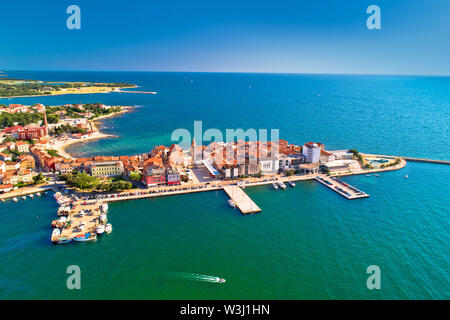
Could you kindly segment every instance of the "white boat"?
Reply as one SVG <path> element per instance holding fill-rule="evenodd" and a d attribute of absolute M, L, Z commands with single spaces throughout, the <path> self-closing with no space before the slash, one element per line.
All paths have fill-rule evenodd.
<path fill-rule="evenodd" d="M 279 188 L 278 184 L 274 183 L 272 183 L 273 188 L 277 190 Z"/>
<path fill-rule="evenodd" d="M 3 199 L 0 200 L 3 202 L 5 202 L 5 200 Z"/>
<path fill-rule="evenodd" d="M 60 234 L 60 229 L 56 228 L 54 228 L 51 236 L 51 241 L 53 242 L 57 242 L 59 240 Z"/>
<path fill-rule="evenodd" d="M 289 183 L 291 187 L 295 187 L 296 186 L 295 182 L 291 181 L 289 181 Z"/>
<path fill-rule="evenodd" d="M 35 197 L 33 196 L 35 195 L 31 194 L 28 196 L 32 199 Z"/>
<path fill-rule="evenodd" d="M 15 196 L 13 199 L 14 202 L 17 202 L 18 200 L 17 196 L 16 198 Z"/>
<path fill-rule="evenodd" d="M 21 197 L 23 198 L 21 199 L 26 200 L 26 197 L 24 196 Z"/>
<path fill-rule="evenodd" d="M 41 194 L 39 192 L 35 195 L 40 196 L 41 196 Z"/>
<path fill-rule="evenodd" d="M 408 178 L 408 175 L 405 175 L 405 178 Z"/>
<path fill-rule="evenodd" d="M 96 231 L 97 234 L 103 234 L 105 231 L 105 225 L 103 224 L 101 224 L 97 226 Z"/>
<path fill-rule="evenodd" d="M 228 203 L 231 207 L 235 208 L 236 206 L 235 202 L 231 199 L 230 200 L 229 198 Z"/>
<path fill-rule="evenodd" d="M 279 181 L 276 183 L 280 186 L 279 187 L 283 189 L 283 190 L 286 189 L 286 185 L 281 181 Z"/>
<path fill-rule="evenodd" d="M 100 222 L 105 223 L 107 220 L 106 214 L 101 214 L 99 218 L 100 220 Z"/>
<path fill-rule="evenodd" d="M 105 226 L 105 232 L 108 234 L 112 232 L 112 227 L 111 223 L 107 223 Z"/>
<path fill-rule="evenodd" d="M 104 203 L 100 206 L 101 211 L 105 213 L 107 212 L 108 208 L 108 204 Z"/>

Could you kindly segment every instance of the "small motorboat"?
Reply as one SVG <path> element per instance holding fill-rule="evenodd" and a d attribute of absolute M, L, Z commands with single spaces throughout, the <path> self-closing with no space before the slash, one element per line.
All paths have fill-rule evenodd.
<path fill-rule="evenodd" d="M 51 236 L 51 240 L 54 244 L 55 243 L 59 240 L 60 234 L 60 230 L 58 228 L 54 228 Z"/>
<path fill-rule="evenodd" d="M 26 197 L 24 196 L 21 197 L 23 198 L 21 199 L 26 200 Z"/>
<path fill-rule="evenodd" d="M 295 187 L 296 186 L 295 182 L 291 181 L 289 181 L 289 183 L 291 187 Z"/>
<path fill-rule="evenodd" d="M 228 203 L 231 207 L 235 208 L 236 206 L 235 202 L 231 199 L 230 200 L 229 198 Z"/>
<path fill-rule="evenodd" d="M 374 174 L 374 176 L 379 177 L 381 176 L 378 174 Z"/>
<path fill-rule="evenodd" d="M 41 196 L 41 192 L 40 194 L 39 192 L 35 195 L 40 196 Z"/>
<path fill-rule="evenodd" d="M 101 224 L 97 226 L 96 231 L 97 234 L 103 234 L 105 231 L 105 225 Z"/>
<path fill-rule="evenodd" d="M 1 202 L 5 202 L 5 200 L 3 199 L 1 199 Z"/>
<path fill-rule="evenodd" d="M 99 218 L 100 220 L 100 222 L 105 223 L 107 220 L 106 214 L 101 214 Z"/>
<path fill-rule="evenodd" d="M 35 195 L 31 194 L 28 196 L 32 199 L 35 197 L 33 196 Z"/>
<path fill-rule="evenodd" d="M 405 175 L 405 178 L 408 178 L 408 175 Z"/>
<path fill-rule="evenodd" d="M 59 244 L 63 244 L 68 243 L 72 241 L 72 238 L 63 237 L 59 239 L 57 243 Z"/>
<path fill-rule="evenodd" d="M 279 188 L 278 184 L 274 183 L 272 183 L 272 185 L 275 190 L 279 189 Z"/>
<path fill-rule="evenodd" d="M 225 279 L 221 278 L 219 278 L 218 281 L 218 283 L 224 283 L 227 281 Z"/>
<path fill-rule="evenodd" d="M 285 190 L 286 189 L 286 185 L 281 181 L 278 181 L 277 183 L 281 189 Z"/>
<path fill-rule="evenodd" d="M 367 174 L 364 176 L 369 177 L 372 175 Z"/>
<path fill-rule="evenodd" d="M 112 227 L 111 223 L 107 223 L 105 226 L 105 232 L 108 234 L 112 232 Z"/>
<path fill-rule="evenodd" d="M 17 202 L 18 200 L 17 196 L 16 198 L 15 196 L 13 199 L 14 202 Z"/>

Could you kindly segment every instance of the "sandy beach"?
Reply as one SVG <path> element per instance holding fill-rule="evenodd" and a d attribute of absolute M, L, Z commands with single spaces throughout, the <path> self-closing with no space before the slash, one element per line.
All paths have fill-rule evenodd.
<path fill-rule="evenodd" d="M 107 115 L 101 116 L 89 122 L 91 126 L 93 132 L 85 138 L 81 139 L 76 139 L 68 136 L 52 140 L 49 143 L 48 149 L 53 149 L 57 151 L 59 155 L 65 158 L 70 159 L 76 159 L 65 151 L 68 146 L 79 143 L 83 143 L 89 141 L 106 138 L 117 138 L 116 135 L 102 133 L 99 127 L 101 124 L 101 120 L 118 116 L 125 113 L 130 112 L 135 108 L 131 106 L 121 106 L 122 110 L 118 112 L 109 114 Z"/>

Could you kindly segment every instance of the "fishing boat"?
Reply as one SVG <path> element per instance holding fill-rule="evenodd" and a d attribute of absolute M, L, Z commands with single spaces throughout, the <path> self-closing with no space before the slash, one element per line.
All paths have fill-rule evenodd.
<path fill-rule="evenodd" d="M 105 231 L 105 225 L 101 224 L 97 226 L 96 231 L 97 234 L 103 234 Z"/>
<path fill-rule="evenodd" d="M 59 240 L 60 234 L 60 230 L 58 228 L 54 228 L 51 236 L 51 240 L 54 244 L 55 243 Z"/>
<path fill-rule="evenodd" d="M 286 185 L 281 181 L 278 181 L 277 183 L 281 189 L 284 189 L 282 190 L 286 189 Z"/>
<path fill-rule="evenodd" d="M 289 181 L 289 183 L 291 187 L 295 187 L 296 186 L 295 182 L 291 181 Z"/>
<path fill-rule="evenodd" d="M 235 208 L 236 206 L 235 202 L 231 199 L 230 200 L 229 198 L 228 203 L 231 207 Z"/>
<path fill-rule="evenodd" d="M 111 223 L 107 223 L 105 226 L 105 232 L 108 234 L 112 232 L 112 227 Z"/>
<path fill-rule="evenodd" d="M 88 232 L 90 233 L 86 233 L 73 238 L 74 241 L 84 242 L 89 241 L 94 241 L 98 238 L 97 237 L 96 233 L 94 233 Z"/>
<path fill-rule="evenodd" d="M 13 199 L 14 202 L 17 202 L 18 200 L 17 196 L 16 198 L 15 196 Z"/>
<path fill-rule="evenodd" d="M 279 188 L 278 184 L 274 183 L 272 183 L 273 188 L 277 190 Z"/>
<path fill-rule="evenodd" d="M 58 241 L 57 243 L 59 244 L 63 244 L 68 243 L 72 241 L 72 238 L 65 237 L 61 237 Z"/>

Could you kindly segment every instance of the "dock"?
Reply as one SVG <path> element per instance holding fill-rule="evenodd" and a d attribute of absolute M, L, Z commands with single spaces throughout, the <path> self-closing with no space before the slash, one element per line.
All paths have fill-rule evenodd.
<path fill-rule="evenodd" d="M 324 175 L 319 175 L 314 179 L 334 191 L 346 198 L 350 200 L 369 197 L 368 194 L 342 181 L 335 177 L 331 177 Z"/>
<path fill-rule="evenodd" d="M 261 210 L 242 189 L 238 186 L 230 185 L 232 186 L 227 186 L 223 187 L 224 190 L 227 194 L 234 202 L 236 206 L 244 215 L 253 213 L 260 212 Z"/>

